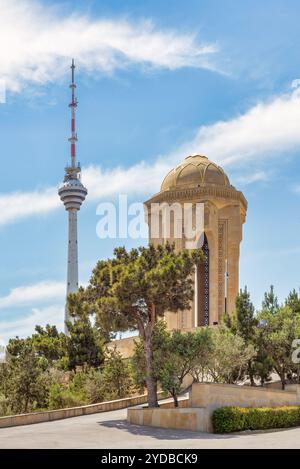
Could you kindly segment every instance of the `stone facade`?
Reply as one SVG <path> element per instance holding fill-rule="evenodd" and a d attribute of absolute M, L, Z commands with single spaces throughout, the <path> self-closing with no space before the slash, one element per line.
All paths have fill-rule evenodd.
<path fill-rule="evenodd" d="M 179 205 L 182 209 L 182 214 L 187 204 L 191 206 L 193 227 L 195 235 L 193 240 L 197 247 L 206 248 L 206 261 L 195 272 L 195 294 L 194 301 L 189 310 L 177 313 L 168 312 L 165 317 L 168 329 L 190 330 L 203 325 L 214 325 L 219 323 L 220 318 L 225 311 L 232 313 L 234 309 L 239 287 L 239 266 L 240 244 L 242 237 L 242 227 L 246 217 L 247 202 L 243 194 L 231 185 L 227 176 L 221 168 L 213 163 L 204 156 L 197 155 L 187 157 L 184 161 L 170 172 L 163 181 L 160 192 L 145 203 L 146 215 L 149 228 L 149 241 L 155 245 L 162 244 L 168 241 L 175 244 L 176 249 L 191 248 L 191 239 L 186 239 L 184 217 L 178 217 L 176 211 Z M 196 206 L 203 203 L 203 223 L 197 227 Z M 159 207 L 159 218 L 158 227 L 153 231 L 153 207 Z M 165 216 L 166 212 L 169 218 L 166 223 Z"/>

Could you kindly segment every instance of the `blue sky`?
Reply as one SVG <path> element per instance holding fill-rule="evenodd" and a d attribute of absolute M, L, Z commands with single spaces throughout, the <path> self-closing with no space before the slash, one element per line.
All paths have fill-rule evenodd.
<path fill-rule="evenodd" d="M 124 244 L 128 247 L 144 244 L 147 240 L 101 240 L 96 235 L 96 205 L 102 201 L 113 201 L 119 193 L 128 194 L 129 201 L 142 201 L 158 190 L 165 173 L 189 154 L 202 153 L 222 165 L 235 186 L 244 192 L 249 204 L 241 249 L 240 286 L 247 284 L 255 304 L 259 308 L 264 291 L 273 283 L 281 302 L 291 289 L 299 287 L 300 183 L 299 173 L 300 129 L 300 94 L 296 81 L 300 76 L 300 34 L 298 23 L 300 4 L 295 0 L 255 0 L 239 2 L 235 0 L 136 0 L 52 1 L 0 0 L 0 79 L 6 83 L 6 103 L 0 104 L 0 152 L 1 156 L 0 223 L 0 340 L 6 341 L 9 336 L 30 334 L 35 323 L 56 323 L 62 326 L 66 269 L 66 242 L 67 216 L 56 194 L 69 153 L 69 64 L 73 55 L 77 63 L 77 92 L 79 103 L 77 116 L 78 156 L 83 168 L 83 179 L 89 190 L 89 197 L 79 214 L 80 281 L 86 282 L 97 259 L 110 256 L 115 246 Z"/>

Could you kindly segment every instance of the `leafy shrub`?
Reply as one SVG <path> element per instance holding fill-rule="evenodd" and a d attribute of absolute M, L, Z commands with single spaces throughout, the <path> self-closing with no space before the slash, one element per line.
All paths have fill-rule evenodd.
<path fill-rule="evenodd" d="M 128 361 L 124 359 L 120 353 L 116 349 L 112 349 L 107 352 L 107 359 L 105 365 L 102 370 L 102 376 L 103 378 L 101 386 L 105 400 L 121 399 L 122 398 L 128 397 L 132 394 L 134 390 L 131 367 Z"/>
<path fill-rule="evenodd" d="M 82 395 L 75 393 L 68 389 L 64 389 L 61 385 L 57 384 L 53 384 L 49 390 L 48 403 L 48 408 L 52 410 L 57 409 L 73 407 L 84 405 L 86 402 L 82 399 Z"/>
<path fill-rule="evenodd" d="M 3 416 L 10 415 L 11 413 L 10 407 L 9 406 L 8 399 L 6 399 L 4 395 L 0 394 L 0 417 Z"/>
<path fill-rule="evenodd" d="M 72 374 L 68 384 L 68 387 L 71 392 L 82 396 L 82 399 L 85 399 L 85 385 L 88 375 L 87 373 L 81 372 L 77 372 L 73 374 Z"/>
<path fill-rule="evenodd" d="M 106 396 L 104 391 L 103 388 L 103 377 L 101 372 L 99 371 L 92 370 L 89 374 L 85 383 L 85 393 L 89 404 L 92 404 L 100 402 L 105 400 Z"/>
<path fill-rule="evenodd" d="M 228 433 L 237 431 L 252 430 L 259 430 L 281 428 L 286 428 L 300 426 L 300 406 L 287 406 L 283 407 L 266 408 L 268 407 L 256 408 L 224 407 L 214 410 L 212 418 L 214 433 Z"/>

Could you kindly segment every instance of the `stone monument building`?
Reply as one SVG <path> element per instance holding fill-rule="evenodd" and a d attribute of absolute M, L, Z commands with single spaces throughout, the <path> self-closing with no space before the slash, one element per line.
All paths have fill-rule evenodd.
<path fill-rule="evenodd" d="M 160 191 L 145 203 L 147 210 L 147 221 L 149 225 L 149 242 L 159 245 L 168 241 L 175 244 L 177 250 L 190 247 L 185 237 L 183 221 L 176 219 L 176 223 L 182 226 L 175 226 L 174 213 L 170 210 L 170 228 L 166 237 L 161 214 L 158 233 L 154 238 L 151 228 L 151 206 L 165 206 L 170 207 L 175 204 L 182 206 L 187 203 L 192 206 L 194 220 L 196 203 L 202 205 L 203 215 L 202 229 L 197 233 L 197 225 L 193 227 L 200 240 L 196 247 L 202 247 L 205 255 L 205 261 L 195 270 L 195 289 L 194 300 L 190 310 L 176 313 L 168 312 L 165 317 L 168 329 L 190 330 L 196 327 L 207 325 L 217 325 L 224 312 L 233 313 L 235 305 L 235 301 L 239 288 L 239 258 L 243 224 L 246 218 L 247 202 L 243 194 L 231 185 L 228 177 L 221 167 L 209 160 L 206 156 L 196 155 L 185 158 L 183 162 L 170 171 L 163 180 Z"/>
<path fill-rule="evenodd" d="M 235 299 L 239 290 L 239 259 L 243 225 L 246 218 L 247 202 L 243 194 L 230 184 L 229 178 L 221 168 L 206 157 L 201 155 L 186 157 L 183 162 L 170 171 L 163 180 L 160 191 L 144 203 L 147 222 L 149 226 L 149 242 L 155 245 L 162 244 L 167 242 L 174 243 L 177 250 L 188 248 L 201 247 L 205 255 L 205 261 L 195 270 L 194 281 L 194 299 L 189 310 L 177 312 L 166 312 L 165 319 L 169 330 L 176 330 L 188 331 L 198 327 L 207 325 L 212 326 L 218 324 L 223 312 L 233 313 L 235 306 Z M 177 227 L 174 221 L 174 213 L 170 210 L 169 231 L 166 236 L 161 207 L 171 207 L 175 205 L 182 207 L 186 204 L 192 206 L 192 219 L 193 223 L 197 221 L 194 212 L 195 207 L 200 204 L 203 213 L 201 227 L 193 226 L 195 230 L 196 245 L 191 247 L 185 235 L 183 219 L 176 219 Z M 134 348 L 134 337 L 128 337 L 113 342 L 123 356 L 128 357 L 132 355 Z M 159 223 L 154 237 L 152 224 L 153 212 L 153 205 L 159 207 Z"/>

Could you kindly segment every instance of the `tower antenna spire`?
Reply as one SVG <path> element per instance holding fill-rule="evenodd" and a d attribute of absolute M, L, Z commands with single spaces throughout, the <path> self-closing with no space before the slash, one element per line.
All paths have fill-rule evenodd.
<path fill-rule="evenodd" d="M 76 146 L 77 138 L 75 118 L 75 111 L 77 107 L 78 102 L 75 96 L 75 90 L 76 86 L 75 81 L 75 62 L 73 58 L 71 67 L 72 75 L 70 87 L 71 91 L 71 104 L 70 102 L 69 106 L 71 109 L 71 136 L 69 139 L 71 146 L 70 151 L 71 149 L 71 167 L 74 168 L 76 167 Z"/>

